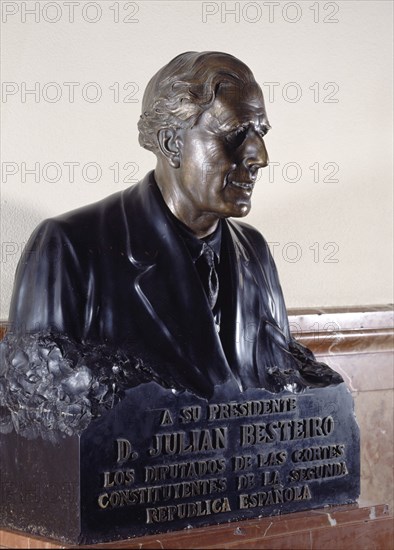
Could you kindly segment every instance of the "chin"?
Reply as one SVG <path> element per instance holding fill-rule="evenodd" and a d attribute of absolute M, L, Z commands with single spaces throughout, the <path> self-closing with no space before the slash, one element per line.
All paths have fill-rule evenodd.
<path fill-rule="evenodd" d="M 233 206 L 229 209 L 231 212 L 228 217 L 244 217 L 249 213 L 251 209 L 251 205 L 250 204 L 246 204 L 242 203 L 244 204 L 238 204 Z"/>

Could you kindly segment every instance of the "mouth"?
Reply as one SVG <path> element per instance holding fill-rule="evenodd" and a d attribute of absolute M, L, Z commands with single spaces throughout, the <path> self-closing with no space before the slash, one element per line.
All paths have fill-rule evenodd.
<path fill-rule="evenodd" d="M 255 184 L 255 182 L 246 182 L 231 180 L 227 177 L 226 180 L 226 185 L 229 185 L 233 187 L 247 191 L 252 192 Z"/>

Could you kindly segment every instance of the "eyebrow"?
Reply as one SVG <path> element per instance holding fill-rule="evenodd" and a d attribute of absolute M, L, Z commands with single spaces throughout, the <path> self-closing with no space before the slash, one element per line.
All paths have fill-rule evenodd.
<path fill-rule="evenodd" d="M 246 122 L 228 125 L 225 123 L 221 125 L 219 125 L 218 129 L 220 132 L 227 133 L 231 133 L 242 127 L 248 128 L 251 124 L 254 124 L 253 121 L 244 121 Z M 264 118 L 262 122 L 259 125 L 259 127 L 267 132 L 272 128 L 267 119 Z"/>

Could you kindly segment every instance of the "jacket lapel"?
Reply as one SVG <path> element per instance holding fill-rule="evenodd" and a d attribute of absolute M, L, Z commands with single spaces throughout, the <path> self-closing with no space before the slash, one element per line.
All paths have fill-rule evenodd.
<path fill-rule="evenodd" d="M 208 302 L 193 262 L 183 241 L 176 231 L 171 220 L 160 203 L 161 198 L 151 172 L 141 183 L 124 191 L 124 207 L 129 239 L 127 249 L 129 260 L 136 270 L 133 287 L 145 330 L 154 344 L 159 344 L 168 357 L 176 357 L 187 369 L 186 377 L 203 378 L 211 384 L 222 383 L 232 376 L 218 336 Z"/>
<path fill-rule="evenodd" d="M 278 326 L 278 313 L 276 309 L 280 301 L 275 295 L 275 290 L 279 283 L 271 279 L 276 275 L 271 268 L 272 261 L 267 244 L 260 237 L 261 243 L 253 242 L 251 229 L 246 230 L 244 225 L 228 220 L 225 225 L 227 236 L 226 240 L 228 264 L 225 270 L 229 275 L 230 281 L 232 301 L 231 311 L 228 311 L 226 332 L 230 335 L 227 339 L 226 351 L 230 361 L 233 372 L 244 388 L 258 386 L 261 376 L 266 366 L 261 364 L 263 355 L 259 349 L 259 335 L 267 322 L 271 325 Z"/>

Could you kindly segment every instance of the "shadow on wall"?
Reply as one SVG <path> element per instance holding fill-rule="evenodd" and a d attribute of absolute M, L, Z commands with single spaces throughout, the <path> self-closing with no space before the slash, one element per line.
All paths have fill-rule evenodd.
<path fill-rule="evenodd" d="M 45 211 L 39 211 L 33 208 L 28 204 L 21 201 L 15 201 L 8 199 L 3 201 L 1 211 L 1 235 L 0 270 L 1 298 L 0 319 L 4 320 L 8 318 L 8 311 L 13 287 L 15 272 L 22 253 L 33 231 L 41 221 L 48 217 Z"/>

